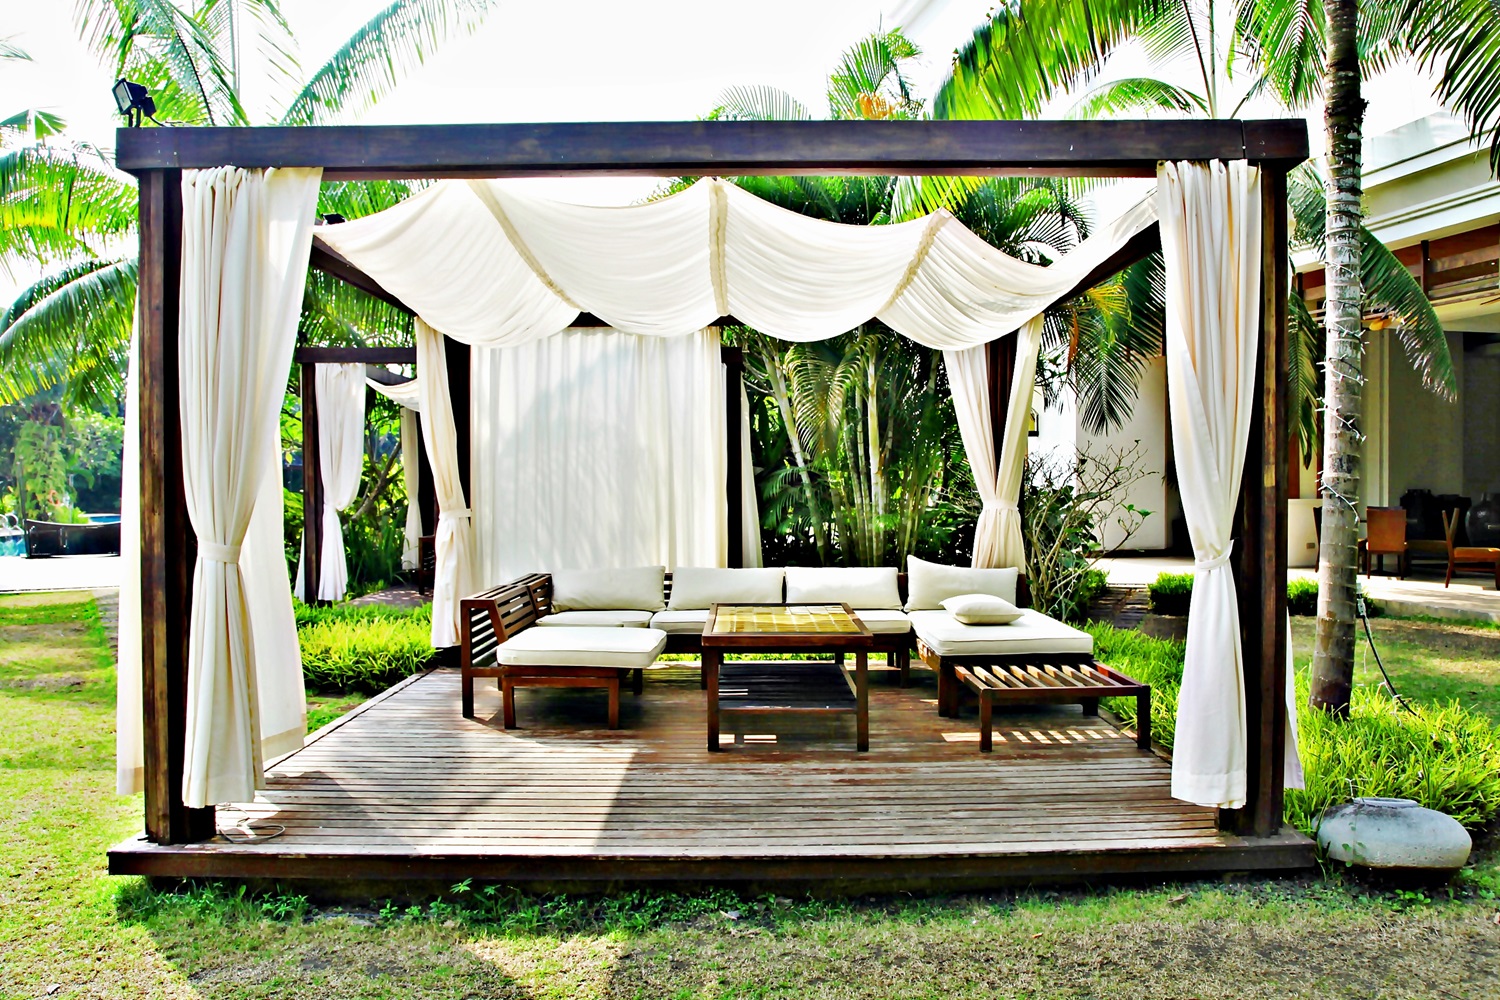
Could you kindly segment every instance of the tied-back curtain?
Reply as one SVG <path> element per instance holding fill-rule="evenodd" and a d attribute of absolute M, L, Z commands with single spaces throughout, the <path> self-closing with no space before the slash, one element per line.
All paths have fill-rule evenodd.
<path fill-rule="evenodd" d="M 1252 417 L 1261 303 L 1261 206 L 1259 170 L 1243 161 L 1164 163 L 1159 167 L 1157 197 L 1166 270 L 1166 354 L 1172 438 L 1182 503 L 1195 558 L 1185 664 L 1176 725 L 1172 778 L 1173 797 L 1207 806 L 1239 809 L 1246 801 L 1247 743 L 1243 655 L 1236 588 L 1230 560 L 1233 527 Z"/>
<path fill-rule="evenodd" d="M 647 565 L 724 566 L 728 551 L 726 486 L 727 460 L 725 378 L 716 328 L 683 338 L 644 337 L 598 328 L 576 329 L 520 347 L 474 350 L 473 499 L 475 540 L 484 585 L 529 572 L 584 567 L 602 568 Z"/>
<path fill-rule="evenodd" d="M 317 400 L 320 478 L 323 488 L 322 540 L 317 599 L 327 601 L 341 601 L 347 592 L 348 574 L 340 512 L 350 506 L 357 496 L 364 456 L 365 383 L 364 364 L 319 364 L 315 367 L 314 388 Z M 305 575 L 300 564 L 296 576 L 296 595 L 305 600 L 304 585 Z M 303 548 L 305 559 L 305 533 Z"/>
<path fill-rule="evenodd" d="M 436 563 L 433 586 L 432 642 L 435 647 L 451 647 L 459 644 L 459 600 L 477 591 L 472 521 L 462 487 L 455 420 L 451 401 L 443 336 L 418 317 L 414 322 L 422 431 L 432 472 L 439 511 L 434 543 Z"/>
<path fill-rule="evenodd" d="M 400 439 L 402 451 L 403 483 L 407 499 L 407 509 L 405 521 L 401 565 L 404 570 L 418 569 L 421 528 L 421 514 L 419 502 L 419 477 L 420 435 L 418 411 L 404 408 L 401 413 Z"/>
<path fill-rule="evenodd" d="M 179 338 L 182 449 L 187 511 L 198 541 L 190 618 L 183 802 L 190 808 L 250 799 L 262 777 L 261 668 L 277 669 L 274 657 L 258 661 L 241 553 L 263 485 L 269 449 L 292 355 L 312 236 L 320 169 L 250 171 L 228 167 L 183 172 L 182 269 Z"/>
<path fill-rule="evenodd" d="M 1038 315 L 1017 331 L 1016 360 L 1002 435 L 1002 454 L 995 455 L 987 350 L 984 345 L 943 353 L 962 441 L 982 503 L 976 529 L 972 560 L 975 567 L 1016 567 L 1025 572 L 1026 556 L 1018 505 L 1027 454 L 1030 412 L 1044 320 Z"/>
<path fill-rule="evenodd" d="M 420 383 L 415 379 L 390 385 L 368 378 L 367 386 L 402 406 L 400 436 L 402 452 L 403 483 L 407 498 L 407 509 L 405 522 L 401 565 L 404 570 L 418 569 L 420 556 L 421 516 L 418 496 L 419 492 L 420 436 L 419 418 L 420 406 Z"/>
<path fill-rule="evenodd" d="M 133 329 L 129 347 L 126 382 L 122 468 L 120 578 L 117 643 L 117 672 L 116 783 L 117 795 L 133 794 L 144 790 L 144 738 L 142 660 L 142 593 L 140 535 L 140 476 L 139 333 Z"/>
<path fill-rule="evenodd" d="M 747 568 L 759 568 L 763 566 L 763 554 L 759 515 L 758 495 L 752 449 L 751 417 L 747 390 L 742 379 L 740 385 L 740 412 L 741 416 L 740 439 L 741 473 L 741 541 L 742 565 Z"/>

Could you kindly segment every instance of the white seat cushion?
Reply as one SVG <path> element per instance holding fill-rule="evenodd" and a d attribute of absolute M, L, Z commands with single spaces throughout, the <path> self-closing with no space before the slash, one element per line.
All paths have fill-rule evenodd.
<path fill-rule="evenodd" d="M 538 626 L 549 627 L 587 626 L 594 627 L 626 627 L 645 628 L 650 626 L 652 615 L 650 611 L 626 610 L 598 610 L 596 611 L 569 611 L 557 612 L 541 617 L 534 623 Z"/>
<path fill-rule="evenodd" d="M 904 608 L 909 612 L 923 610 L 940 610 L 945 599 L 970 594 L 986 594 L 999 597 L 1015 605 L 1018 573 L 1016 568 L 978 569 L 930 563 L 912 556 L 908 556 L 908 599 Z"/>
<path fill-rule="evenodd" d="M 653 612 L 663 609 L 665 566 L 645 566 L 619 569 L 582 569 L 560 570 L 552 572 L 552 604 L 556 610 L 614 610 L 627 609 Z"/>
<path fill-rule="evenodd" d="M 910 631 L 911 621 L 903 611 L 887 609 L 856 609 L 853 614 L 862 621 L 873 634 L 902 634 Z"/>
<path fill-rule="evenodd" d="M 674 569 L 671 595 L 667 608 L 672 611 L 693 610 L 706 610 L 712 603 L 778 603 L 782 602 L 783 572 L 782 568 L 725 568 L 680 566 Z"/>
<path fill-rule="evenodd" d="M 658 612 L 652 616 L 651 627 L 672 634 L 702 634 L 707 622 L 708 609 L 700 610 L 669 610 Z"/>
<path fill-rule="evenodd" d="M 500 644 L 497 650 L 498 663 L 507 666 L 585 666 L 631 668 L 650 667 L 666 646 L 666 632 L 651 628 L 593 627 L 563 626 L 549 628 L 528 628 Z"/>
<path fill-rule="evenodd" d="M 1023 609 L 1022 617 L 1007 625 L 966 625 L 959 622 L 948 611 L 913 611 L 909 616 L 918 638 L 932 651 L 941 656 L 1060 654 L 1092 654 L 1092 638 L 1089 634 L 1031 609 Z"/>
<path fill-rule="evenodd" d="M 898 574 L 895 567 L 787 567 L 786 572 L 786 603 L 791 604 L 844 603 L 855 609 L 900 609 L 901 605 L 898 586 Z"/>

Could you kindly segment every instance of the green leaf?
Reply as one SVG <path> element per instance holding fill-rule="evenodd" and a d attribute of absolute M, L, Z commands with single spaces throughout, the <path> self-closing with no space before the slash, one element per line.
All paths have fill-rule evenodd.
<path fill-rule="evenodd" d="M 137 196 L 131 179 L 115 170 L 91 147 L 31 145 L 0 154 L 0 266 L 8 270 L 14 260 L 40 264 L 103 253 L 110 242 L 132 232 L 136 224 Z"/>
<path fill-rule="evenodd" d="M 20 61 L 31 61 L 30 54 L 13 41 L 13 35 L 5 38 L 0 38 L 0 59 L 4 59 Z"/>
<path fill-rule="evenodd" d="M 705 116 L 709 120 L 787 121 L 792 120 L 812 120 L 812 116 L 806 106 L 788 93 L 776 87 L 762 85 L 729 87 L 720 93 L 716 107 Z"/>
<path fill-rule="evenodd" d="M 122 393 L 126 354 L 134 315 L 137 272 L 135 259 L 107 261 L 90 260 L 67 268 L 32 285 L 0 317 L 0 405 L 16 402 L 63 383 L 67 400 L 84 406 L 117 401 Z"/>
<path fill-rule="evenodd" d="M 1500 0 L 1406 0 L 1395 16 L 1410 29 L 1412 45 L 1421 67 L 1438 78 L 1435 95 L 1442 104 L 1463 113 L 1476 137 L 1489 139 L 1491 171 L 1500 171 Z"/>
<path fill-rule="evenodd" d="M 1067 117 L 1078 119 L 1091 119 L 1132 112 L 1166 111 L 1176 113 L 1196 112 L 1207 116 L 1208 107 L 1200 95 L 1160 80 L 1143 77 L 1132 77 L 1099 84 L 1083 94 L 1069 111 Z"/>
<path fill-rule="evenodd" d="M 343 46 L 310 78 L 280 119 L 282 125 L 322 125 L 357 118 L 392 91 L 408 73 L 425 62 L 444 42 L 455 35 L 473 33 L 497 4 L 495 0 L 395 0 L 354 33 Z"/>

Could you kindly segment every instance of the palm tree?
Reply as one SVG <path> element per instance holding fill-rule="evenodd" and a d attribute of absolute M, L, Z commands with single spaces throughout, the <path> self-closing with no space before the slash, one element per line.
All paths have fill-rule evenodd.
<path fill-rule="evenodd" d="M 1299 296 L 1289 302 L 1296 338 L 1289 355 L 1293 407 L 1306 461 L 1312 455 L 1317 399 L 1310 360 L 1323 353 L 1332 363 L 1324 415 L 1325 485 L 1332 503 L 1325 503 L 1317 660 L 1312 701 L 1339 710 L 1347 706 L 1348 683 L 1330 683 L 1329 678 L 1352 679 L 1354 560 L 1352 503 L 1358 492 L 1358 386 L 1362 364 L 1361 315 L 1372 310 L 1392 316 L 1408 355 L 1435 392 L 1454 393 L 1452 363 L 1440 323 L 1412 277 L 1361 224 L 1358 191 L 1359 119 L 1358 77 L 1361 67 L 1377 71 L 1412 47 L 1411 19 L 1401 13 L 1412 0 L 1327 0 L 1241 0 L 1231 9 L 1212 0 L 1049 0 L 1024 4 L 1011 0 L 956 55 L 954 69 L 935 101 L 938 117 L 1037 117 L 1062 96 L 1077 95 L 1070 113 L 1084 117 L 1124 112 L 1235 116 L 1251 98 L 1266 95 L 1295 110 L 1328 93 L 1325 117 L 1332 140 L 1324 224 L 1319 228 L 1307 218 L 1306 174 L 1294 231 L 1322 230 L 1330 277 L 1325 350 L 1319 351 L 1316 326 Z M 1183 85 L 1155 78 L 1104 79 L 1109 57 L 1123 42 L 1137 38 L 1156 62 L 1184 61 L 1195 83 Z M 1336 39 L 1337 72 L 1319 73 L 1325 48 Z"/>
<path fill-rule="evenodd" d="M 115 171 L 100 151 L 82 144 L 48 146 L 45 135 L 34 134 L 35 144 L 0 154 L 0 267 L 19 262 L 50 265 L 55 269 L 22 293 L 0 319 L 0 405 L 63 384 L 72 403 L 118 399 L 134 306 L 136 260 L 119 252 L 135 231 L 135 193 L 131 179 Z M 250 40 L 267 63 L 274 84 L 300 80 L 288 28 L 275 0 L 78 0 L 78 24 L 85 41 L 116 73 L 150 87 L 161 121 L 205 125 L 251 125 L 242 97 L 242 56 Z M 395 0 L 359 28 L 318 70 L 297 85 L 271 123 L 283 125 L 328 124 L 358 116 L 375 104 L 450 37 L 476 29 L 496 0 Z M 406 318 L 359 291 L 316 278 L 310 280 L 303 321 L 336 341 L 402 325 Z M 353 217 L 395 203 L 411 192 L 407 185 L 390 182 L 372 185 L 326 185 L 319 210 Z"/>

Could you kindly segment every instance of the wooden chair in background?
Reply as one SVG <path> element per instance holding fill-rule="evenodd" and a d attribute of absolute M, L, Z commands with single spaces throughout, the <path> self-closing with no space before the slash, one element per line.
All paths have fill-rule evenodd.
<path fill-rule="evenodd" d="M 1458 524 L 1459 510 L 1442 512 L 1448 557 L 1444 588 L 1448 587 L 1455 572 L 1478 570 L 1493 573 L 1496 589 L 1500 591 L 1500 548 L 1481 546 L 1456 546 L 1455 541 Z"/>
<path fill-rule="evenodd" d="M 1367 537 L 1359 543 L 1364 572 L 1367 577 L 1371 575 L 1371 556 L 1375 557 L 1380 571 L 1384 573 L 1384 555 L 1396 555 L 1398 564 L 1397 578 L 1403 578 L 1409 571 L 1409 556 L 1406 535 L 1407 522 L 1405 509 L 1401 508 L 1368 507 L 1367 512 Z"/>

